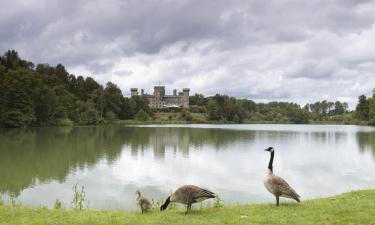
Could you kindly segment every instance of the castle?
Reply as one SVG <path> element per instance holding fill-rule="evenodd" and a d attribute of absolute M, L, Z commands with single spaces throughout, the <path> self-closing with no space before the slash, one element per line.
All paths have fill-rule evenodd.
<path fill-rule="evenodd" d="M 165 86 L 154 86 L 154 92 L 151 96 L 151 94 L 146 94 L 142 88 L 141 91 L 141 96 L 143 96 L 147 98 L 149 102 L 149 107 L 159 109 L 163 108 L 174 107 L 178 107 L 189 108 L 189 93 L 190 89 L 188 88 L 183 88 L 182 92 L 177 93 L 176 89 L 173 90 L 173 95 L 165 95 Z M 138 95 L 138 88 L 132 88 L 130 89 L 131 93 L 131 97 L 132 96 Z"/>

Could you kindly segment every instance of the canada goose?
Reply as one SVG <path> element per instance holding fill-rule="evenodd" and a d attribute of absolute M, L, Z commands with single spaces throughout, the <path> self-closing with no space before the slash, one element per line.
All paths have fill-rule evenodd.
<path fill-rule="evenodd" d="M 276 197 L 276 206 L 279 206 L 279 196 L 293 199 L 297 201 L 298 202 L 300 202 L 300 197 L 290 185 L 282 178 L 273 174 L 273 167 L 274 151 L 274 147 L 270 147 L 264 150 L 268 151 L 272 154 L 270 154 L 270 159 L 268 167 L 268 171 L 265 179 L 264 182 L 266 189 Z"/>
<path fill-rule="evenodd" d="M 136 198 L 137 203 L 140 207 L 142 212 L 142 214 L 151 208 L 152 206 L 151 202 L 146 198 L 142 196 L 141 192 L 138 189 L 136 192 L 137 197 Z"/>
<path fill-rule="evenodd" d="M 191 185 L 184 185 L 177 189 L 172 195 L 168 197 L 163 205 L 161 205 L 160 209 L 161 211 L 165 210 L 168 206 L 170 202 L 175 202 L 187 205 L 186 212 L 187 214 L 189 210 L 190 210 L 193 203 L 201 202 L 202 201 L 211 198 L 215 198 L 216 194 L 206 189 L 201 188 L 197 186 Z"/>

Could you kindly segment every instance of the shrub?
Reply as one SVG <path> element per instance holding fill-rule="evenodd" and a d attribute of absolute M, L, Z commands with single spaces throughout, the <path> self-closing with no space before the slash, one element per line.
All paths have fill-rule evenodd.
<path fill-rule="evenodd" d="M 149 118 L 149 116 L 144 110 L 140 109 L 135 116 L 135 119 L 141 121 L 147 121 Z"/>
<path fill-rule="evenodd" d="M 84 202 L 86 201 L 85 200 L 86 194 L 85 196 L 84 186 L 81 186 L 81 189 L 79 190 L 78 184 L 75 184 L 73 187 L 74 196 L 72 202 L 71 202 L 73 210 L 74 209 L 79 210 L 83 210 L 88 208 L 88 204 Z"/>
<path fill-rule="evenodd" d="M 54 209 L 61 209 L 62 207 L 62 202 L 58 199 L 57 198 L 54 204 Z"/>
<path fill-rule="evenodd" d="M 111 111 L 107 112 L 105 115 L 105 119 L 108 121 L 113 121 L 117 119 L 116 114 Z"/>

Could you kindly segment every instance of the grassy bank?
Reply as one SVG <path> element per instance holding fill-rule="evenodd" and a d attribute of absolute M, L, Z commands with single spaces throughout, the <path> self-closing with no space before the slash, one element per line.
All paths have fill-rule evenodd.
<path fill-rule="evenodd" d="M 182 210 L 174 209 L 161 212 L 156 209 L 144 215 L 138 212 L 110 211 L 79 211 L 58 209 L 34 208 L 22 206 L 14 206 L 6 205 L 0 206 L 0 224 L 151 224 L 155 225 L 182 224 L 275 224 L 369 224 L 375 224 L 375 190 L 363 190 L 343 194 L 333 197 L 304 201 L 299 204 L 292 202 L 283 202 L 279 208 L 271 204 L 258 204 L 231 206 L 226 206 L 219 208 L 213 208 L 199 209 L 199 206 L 195 206 L 189 215 L 185 215 Z"/>

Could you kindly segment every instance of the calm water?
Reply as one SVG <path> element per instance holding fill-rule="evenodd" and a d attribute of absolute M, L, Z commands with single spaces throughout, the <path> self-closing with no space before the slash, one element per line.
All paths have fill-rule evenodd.
<path fill-rule="evenodd" d="M 136 127 L 116 126 L 21 129 L 0 129 L 0 196 L 9 203 L 9 195 L 17 195 L 17 201 L 23 204 L 52 207 L 57 198 L 61 199 L 64 207 L 69 207 L 72 199 L 72 187 L 76 182 L 85 186 L 90 208 L 135 209 L 134 192 L 139 189 L 147 196 L 158 200 L 165 197 L 173 190 L 183 184 L 196 184 L 207 188 L 219 194 L 226 204 L 260 202 L 274 202 L 273 197 L 263 188 L 263 180 L 270 154 L 262 150 L 271 145 L 276 149 L 274 165 L 275 173 L 284 177 L 304 199 L 335 194 L 356 189 L 375 188 L 375 129 L 369 127 L 318 125 L 192 125 L 174 126 L 148 126 Z"/>

